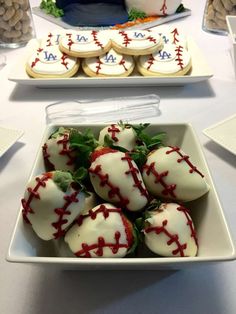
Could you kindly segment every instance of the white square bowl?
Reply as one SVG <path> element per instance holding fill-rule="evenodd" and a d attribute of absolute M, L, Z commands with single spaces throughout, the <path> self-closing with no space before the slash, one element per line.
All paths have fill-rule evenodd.
<path fill-rule="evenodd" d="M 157 269 L 179 269 L 208 262 L 214 262 L 234 260 L 236 258 L 235 247 L 220 203 L 204 156 L 200 145 L 191 125 L 186 123 L 172 124 L 153 124 L 148 127 L 147 131 L 153 135 L 160 131 L 167 132 L 166 144 L 181 147 L 186 154 L 190 155 L 192 162 L 198 166 L 204 174 L 207 181 L 210 186 L 210 190 L 207 194 L 195 201 L 187 203 L 186 207 L 190 209 L 198 236 L 199 244 L 199 249 L 197 257 L 156 257 L 150 256 L 130 258 L 91 258 L 63 257 L 57 256 L 53 240 L 51 241 L 43 241 L 36 236 L 29 225 L 24 223 L 20 209 L 10 243 L 7 258 L 8 262 L 41 264 L 45 266 L 50 265 L 64 269 L 87 269 L 91 270 L 102 269 L 119 269 L 134 270 L 140 269 L 144 270 Z M 40 146 L 30 178 L 40 174 L 45 171 L 41 148 L 43 144 L 47 139 L 58 127 L 58 125 L 52 125 L 47 127 Z M 90 127 L 97 136 L 100 129 L 104 127 L 104 124 L 84 125 L 69 124 L 71 125 L 59 125 L 61 126 L 77 127 L 81 130 Z"/>
<path fill-rule="evenodd" d="M 228 36 L 230 44 L 230 50 L 232 61 L 234 68 L 235 76 L 236 78 L 236 16 L 226 16 L 226 20 L 228 31 Z"/>

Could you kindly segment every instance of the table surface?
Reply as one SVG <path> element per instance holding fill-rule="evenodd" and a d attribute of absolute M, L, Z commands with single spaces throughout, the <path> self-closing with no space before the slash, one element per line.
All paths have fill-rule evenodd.
<path fill-rule="evenodd" d="M 232 314 L 236 312 L 236 271 L 235 262 L 228 262 L 204 265 L 179 271 L 61 271 L 28 265 L 7 263 L 5 257 L 19 208 L 19 204 L 45 127 L 45 106 L 51 103 L 69 99 L 86 99 L 92 96 L 99 99 L 108 97 L 141 95 L 154 93 L 159 95 L 161 99 L 160 107 L 161 116 L 150 119 L 150 122 L 190 122 L 195 129 L 201 143 L 230 228 L 235 240 L 236 232 L 236 195 L 235 191 L 236 181 L 236 157 L 232 154 L 208 139 L 201 131 L 207 127 L 234 114 L 235 114 L 236 82 L 229 50 L 230 46 L 227 37 L 203 32 L 201 26 L 205 2 L 185 0 L 184 5 L 192 10 L 192 15 L 174 22 L 174 24 L 184 29 L 187 35 L 191 35 L 199 46 L 214 74 L 209 81 L 184 86 L 166 87 L 94 88 L 91 94 L 91 88 L 59 89 L 40 89 L 28 86 L 21 86 L 7 80 L 12 66 L 19 56 L 23 55 L 26 48 L 10 50 L 0 50 L 7 58 L 7 64 L 0 72 L 1 107 L 0 126 L 24 130 L 24 136 L 0 158 L 0 200 L 1 206 L 0 233 L 1 256 L 0 265 L 0 314 L 27 313 L 36 314 L 47 313 L 197 313 Z M 56 26 L 35 15 L 33 15 L 37 37 L 41 37 L 49 30 L 54 30 Z M 32 6 L 38 5 L 40 1 L 31 1 Z"/>

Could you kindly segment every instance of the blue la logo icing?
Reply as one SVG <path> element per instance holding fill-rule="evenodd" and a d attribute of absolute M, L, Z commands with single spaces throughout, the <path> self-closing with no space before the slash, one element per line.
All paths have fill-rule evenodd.
<path fill-rule="evenodd" d="M 77 39 L 77 42 L 83 43 L 87 43 L 88 41 L 88 37 L 86 37 L 83 35 L 77 34 L 76 41 Z"/>
<path fill-rule="evenodd" d="M 111 54 L 106 54 L 104 58 L 104 63 L 111 64 L 116 64 L 116 61 L 117 59 L 114 55 L 110 53 Z"/>
<path fill-rule="evenodd" d="M 44 55 L 44 59 L 45 61 L 50 62 L 57 61 L 57 55 L 54 54 L 47 51 L 43 51 Z"/>
<path fill-rule="evenodd" d="M 172 59 L 172 54 L 167 52 L 168 51 L 162 50 L 158 52 L 158 56 L 160 60 L 167 60 Z"/>

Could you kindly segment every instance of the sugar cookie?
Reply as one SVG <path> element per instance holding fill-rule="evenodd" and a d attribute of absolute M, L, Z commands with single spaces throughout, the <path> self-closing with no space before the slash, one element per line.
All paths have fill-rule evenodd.
<path fill-rule="evenodd" d="M 162 38 L 164 44 L 171 44 L 180 45 L 186 48 L 187 48 L 187 38 L 183 33 L 179 27 L 173 26 L 161 25 L 157 27 L 156 30 L 158 33 Z"/>
<path fill-rule="evenodd" d="M 133 70 L 135 65 L 132 56 L 123 55 L 117 52 L 112 49 L 110 49 L 107 53 L 101 56 L 92 58 L 87 58 L 83 60 L 82 67 L 84 71 L 88 76 L 93 77 L 97 76 L 102 77 L 109 77 L 114 76 L 125 77 L 129 75 L 130 75 Z"/>
<path fill-rule="evenodd" d="M 86 30 L 84 31 L 76 31 L 67 32 L 66 35 L 60 38 L 60 49 L 64 52 L 71 56 L 85 58 L 90 57 L 94 57 L 99 56 L 107 52 L 111 48 L 110 31 L 104 30 L 105 31 Z"/>
<path fill-rule="evenodd" d="M 149 30 L 119 30 L 121 31 L 114 30 L 111 34 L 113 48 L 118 52 L 125 54 L 137 56 L 135 55 L 146 55 L 157 51 L 162 48 L 162 41 L 161 37 L 157 32 Z"/>
<path fill-rule="evenodd" d="M 79 67 L 79 60 L 76 58 L 68 56 L 67 54 L 60 51 L 58 46 L 48 46 L 50 47 L 39 48 L 33 52 L 33 53 L 29 58 L 26 64 L 26 71 L 31 77 L 38 78 L 59 78 L 57 77 L 67 78 L 72 76 L 78 71 Z"/>
<path fill-rule="evenodd" d="M 170 45 L 165 45 L 163 49 L 157 52 L 147 56 L 140 56 L 137 63 L 137 68 L 140 73 L 145 76 L 178 76 L 185 75 L 191 68 L 191 57 L 189 52 L 185 48 L 181 46 L 172 45 L 168 44 Z"/>
<path fill-rule="evenodd" d="M 59 45 L 59 40 L 62 35 L 65 35 L 68 30 L 61 29 L 57 29 L 50 32 L 40 40 L 40 47 L 47 47 L 57 45 Z"/>

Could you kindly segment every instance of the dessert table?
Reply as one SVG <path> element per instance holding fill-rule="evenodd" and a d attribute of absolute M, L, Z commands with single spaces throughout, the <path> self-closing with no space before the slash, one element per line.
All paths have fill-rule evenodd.
<path fill-rule="evenodd" d="M 45 114 L 45 107 L 49 104 L 70 99 L 87 99 L 91 97 L 99 99 L 122 96 L 139 96 L 147 94 L 156 94 L 160 96 L 160 116 L 148 118 L 148 122 L 190 122 L 195 129 L 207 160 L 226 218 L 235 240 L 236 238 L 236 192 L 236 156 L 207 138 L 202 131 L 212 125 L 235 114 L 236 80 L 230 53 L 230 45 L 227 37 L 204 32 L 201 27 L 205 1 L 197 1 L 183 0 L 184 5 L 192 10 L 191 16 L 171 22 L 183 29 L 186 34 L 192 36 L 205 57 L 214 75 L 209 80 L 181 86 L 109 87 L 93 87 L 45 89 L 17 84 L 8 80 L 8 76 L 17 60 L 25 53 L 26 47 L 15 49 L 0 49 L 0 54 L 6 55 L 7 63 L 0 71 L 1 110 L 0 126 L 24 131 L 24 135 L 0 158 L 0 195 L 1 211 L 0 228 L 1 232 L 0 289 L 0 314 L 83 313 L 153 313 L 232 314 L 236 312 L 236 272 L 235 261 L 206 264 L 175 271 L 62 271 L 58 269 L 6 262 L 6 256 L 11 236 L 20 206 L 20 202 L 46 125 Z M 37 16 L 33 15 L 37 38 L 41 37 L 50 30 L 57 28 L 57 26 Z M 31 0 L 31 6 L 39 5 L 39 1 Z M 236 134 L 234 129 L 232 137 Z"/>

